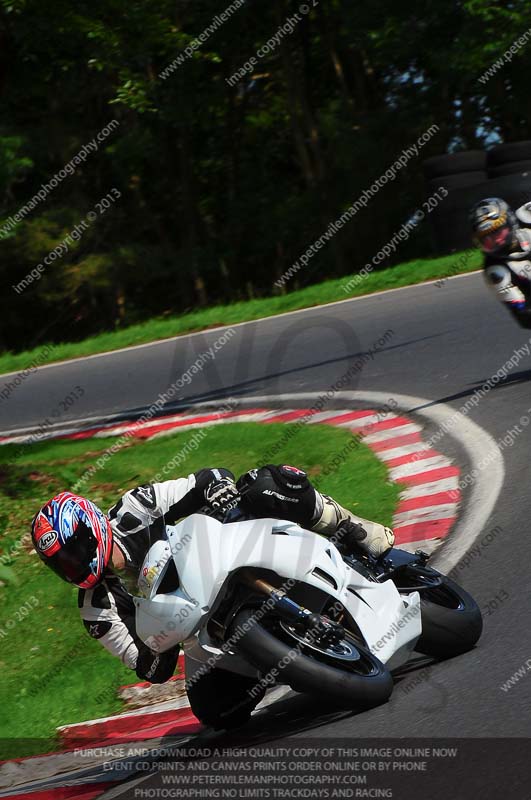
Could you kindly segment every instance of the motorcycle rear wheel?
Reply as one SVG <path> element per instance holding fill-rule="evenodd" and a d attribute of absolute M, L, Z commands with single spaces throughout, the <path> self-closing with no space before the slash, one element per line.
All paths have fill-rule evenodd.
<path fill-rule="evenodd" d="M 416 651 L 440 659 L 449 658 L 467 652 L 473 648 L 481 636 L 483 625 L 481 612 L 475 600 L 460 585 L 442 575 L 442 585 L 421 593 L 421 607 L 422 633 L 415 646 Z"/>

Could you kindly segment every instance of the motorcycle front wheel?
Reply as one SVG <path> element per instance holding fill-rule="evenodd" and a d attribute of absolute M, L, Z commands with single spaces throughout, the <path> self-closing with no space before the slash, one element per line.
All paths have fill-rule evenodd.
<path fill-rule="evenodd" d="M 364 709 L 375 707 L 387 701 L 392 693 L 393 680 L 389 672 L 381 661 L 347 632 L 341 642 L 331 645 L 320 644 L 310 640 L 300 628 L 275 618 L 269 618 L 259 622 L 255 621 L 252 609 L 244 609 L 237 614 L 231 627 L 231 639 L 235 640 L 235 647 L 259 672 L 281 684 L 286 684 L 296 691 L 318 695 L 344 707 Z"/>

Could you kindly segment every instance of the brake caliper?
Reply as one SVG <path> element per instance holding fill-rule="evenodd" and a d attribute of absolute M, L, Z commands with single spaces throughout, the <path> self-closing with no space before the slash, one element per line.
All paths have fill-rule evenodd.
<path fill-rule="evenodd" d="M 343 626 L 327 618 L 314 613 L 309 615 L 307 622 L 308 628 L 312 635 L 322 644 L 331 646 L 339 644 L 345 638 L 345 632 Z"/>

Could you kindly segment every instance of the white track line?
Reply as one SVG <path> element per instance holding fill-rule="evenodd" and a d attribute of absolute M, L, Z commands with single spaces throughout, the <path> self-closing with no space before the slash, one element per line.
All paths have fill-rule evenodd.
<path fill-rule="evenodd" d="M 505 473 L 503 458 L 495 440 L 481 427 L 446 404 L 429 405 L 432 401 L 425 398 L 406 395 L 392 395 L 401 411 L 406 414 L 413 412 L 438 427 L 451 419 L 448 436 L 457 440 L 465 450 L 472 469 L 476 469 L 479 475 L 470 488 L 467 506 L 461 514 L 454 530 L 445 540 L 434 558 L 434 562 L 442 572 L 448 572 L 458 563 L 481 533 L 494 508 L 503 484 Z M 321 397 L 318 391 L 277 395 L 255 396 L 239 399 L 240 405 L 254 407 L 282 403 L 293 407 L 303 403 L 310 407 L 312 402 Z M 342 391 L 335 394 L 334 399 L 341 403 L 342 409 L 337 411 L 338 416 L 345 407 L 352 409 L 352 403 L 385 408 L 389 398 L 389 392 Z M 428 495 L 458 488 L 458 478 L 447 478 L 403 489 L 401 499 Z M 194 408 L 194 414 L 187 410 L 190 415 L 199 414 L 201 409 L 216 408 L 223 404 L 223 399 L 199 403 Z M 429 471 L 425 469 L 431 459 L 419 459 L 414 465 L 418 472 Z M 481 460 L 488 452 L 489 456 L 488 469 L 480 469 Z M 204 427 L 205 423 L 199 423 L 191 427 Z M 401 470 L 408 464 L 393 469 Z M 422 443 L 418 442 L 418 449 L 422 449 Z M 411 423 L 418 431 L 423 430 Z M 403 430 L 411 426 L 400 426 Z M 447 461 L 443 466 L 448 466 L 451 462 Z M 280 408 L 283 413 L 287 408 Z"/>
<path fill-rule="evenodd" d="M 478 425 L 446 404 L 429 405 L 432 401 L 421 397 L 393 394 L 393 398 L 405 414 L 413 412 L 438 427 L 451 418 L 450 438 L 457 440 L 466 452 L 471 468 L 478 470 L 478 476 L 470 487 L 467 505 L 462 510 L 455 527 L 433 557 L 433 564 L 443 573 L 449 573 L 464 556 L 481 534 L 494 508 L 503 485 L 505 474 L 503 457 L 493 437 Z M 389 392 L 344 391 L 335 393 L 334 398 L 342 404 L 364 404 L 385 408 L 389 398 Z M 321 395 L 318 391 L 267 396 L 256 396 L 239 400 L 242 404 L 253 405 L 280 402 L 297 404 L 314 400 Z M 412 496 L 433 493 L 457 486 L 449 479 L 411 488 Z M 482 470 L 479 465 L 487 452 L 489 456 L 488 468 Z M 208 403 L 203 403 L 202 408 L 222 404 L 223 399 Z"/>

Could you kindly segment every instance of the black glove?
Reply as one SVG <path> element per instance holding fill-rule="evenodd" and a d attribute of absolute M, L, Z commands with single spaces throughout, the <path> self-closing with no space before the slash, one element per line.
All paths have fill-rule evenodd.
<path fill-rule="evenodd" d="M 342 521 L 332 538 L 336 546 L 343 555 L 349 555 L 356 552 L 360 545 L 367 537 L 367 532 L 362 525 L 347 518 L 347 520 Z"/>
<path fill-rule="evenodd" d="M 138 646 L 138 654 L 136 668 L 136 674 L 142 680 L 148 680 L 149 682 L 159 684 L 168 681 L 172 676 L 176 668 L 180 647 L 179 645 L 162 653 L 151 650 L 145 643 L 141 642 Z"/>
<path fill-rule="evenodd" d="M 240 494 L 234 482 L 231 478 L 225 477 L 213 481 L 204 489 L 204 496 L 208 512 L 212 512 L 217 517 L 221 518 L 230 510 L 236 507 L 241 499 Z"/>

